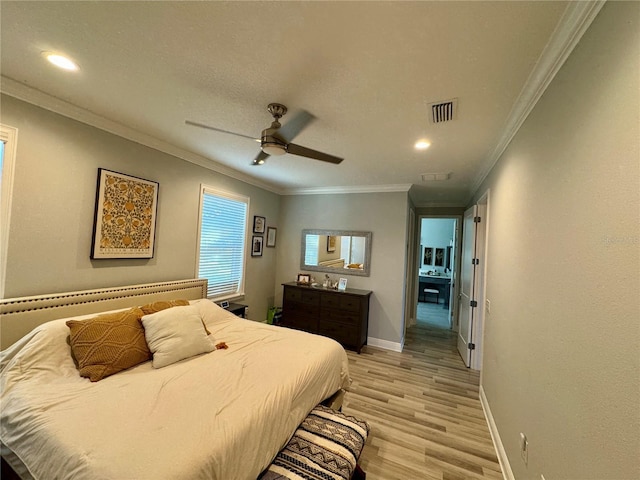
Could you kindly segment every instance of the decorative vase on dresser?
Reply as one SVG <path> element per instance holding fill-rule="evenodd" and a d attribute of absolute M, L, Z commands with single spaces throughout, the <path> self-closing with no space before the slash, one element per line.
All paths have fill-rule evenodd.
<path fill-rule="evenodd" d="M 282 320 L 280 325 L 330 337 L 342 344 L 344 347 L 360 353 L 362 346 L 366 344 L 368 328 L 369 300 L 372 291 L 347 288 L 343 291 L 300 285 L 292 282 L 284 284 Z"/>

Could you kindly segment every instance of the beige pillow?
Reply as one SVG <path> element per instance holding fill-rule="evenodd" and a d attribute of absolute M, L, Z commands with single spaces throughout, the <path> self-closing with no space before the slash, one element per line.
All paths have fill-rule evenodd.
<path fill-rule="evenodd" d="M 153 368 L 160 368 L 186 358 L 215 350 L 215 344 L 211 337 L 205 332 L 198 308 L 191 306 L 180 306 L 163 310 L 153 314 L 142 316 L 142 321 L 148 346 L 153 355 Z"/>
<path fill-rule="evenodd" d="M 93 382 L 98 381 L 108 376 L 129 368 L 151 359 L 151 353 L 146 342 L 144 330 L 139 320 L 144 313 L 138 307 L 128 310 L 102 315 L 85 320 L 70 320 L 65 323 L 70 329 L 69 343 L 71 347 L 72 355 L 77 361 L 78 368 L 81 376 L 87 377 Z"/>

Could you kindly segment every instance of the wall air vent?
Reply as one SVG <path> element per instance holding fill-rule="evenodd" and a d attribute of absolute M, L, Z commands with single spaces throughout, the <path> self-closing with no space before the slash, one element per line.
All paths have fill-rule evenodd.
<path fill-rule="evenodd" d="M 458 98 L 452 99 L 429 104 L 430 112 L 429 118 L 431 123 L 437 124 L 454 120 L 457 118 L 457 108 Z"/>

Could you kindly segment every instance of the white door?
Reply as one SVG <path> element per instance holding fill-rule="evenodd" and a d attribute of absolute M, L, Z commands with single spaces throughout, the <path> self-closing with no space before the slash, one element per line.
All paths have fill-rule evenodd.
<path fill-rule="evenodd" d="M 476 267 L 474 261 L 476 257 L 476 226 L 475 219 L 477 216 L 477 206 L 475 205 L 465 212 L 463 220 L 463 228 L 461 260 L 460 292 L 461 300 L 459 307 L 459 323 L 457 347 L 466 366 L 469 367 L 471 363 L 471 351 L 470 347 L 473 342 L 472 336 L 473 328 L 474 313 L 476 309 L 471 306 L 473 301 L 475 301 L 474 293 Z"/>
<path fill-rule="evenodd" d="M 449 316 L 450 328 L 455 328 L 456 322 L 454 316 L 458 300 L 455 295 L 457 278 L 456 271 L 457 270 L 456 265 L 457 248 L 458 236 L 459 220 L 456 219 L 453 223 L 452 239 L 451 244 L 450 264 L 449 266 L 451 279 L 449 287 L 450 290 L 449 295 Z"/>

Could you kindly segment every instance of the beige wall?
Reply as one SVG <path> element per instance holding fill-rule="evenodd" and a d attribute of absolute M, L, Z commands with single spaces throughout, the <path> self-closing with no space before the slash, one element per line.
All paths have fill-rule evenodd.
<path fill-rule="evenodd" d="M 282 304 L 282 283 L 293 281 L 300 272 L 301 234 L 302 229 L 322 229 L 366 231 L 372 231 L 371 273 L 369 277 L 352 276 L 346 275 L 349 287 L 374 291 L 370 300 L 369 337 L 397 344 L 401 343 L 403 335 L 404 307 L 404 279 L 407 218 L 407 193 L 363 193 L 357 194 L 284 196 L 282 200 L 279 235 L 275 294 L 277 306 Z M 320 279 L 324 277 L 324 273 L 310 272 Z"/>
<path fill-rule="evenodd" d="M 640 129 L 640 2 L 607 2 L 477 194 L 490 190 L 487 296 L 491 302 L 491 311 L 485 321 L 482 385 L 516 479 L 576 479 L 640 479 L 640 153 L 639 149 Z M 519 458 L 519 432 L 525 432 L 529 441 L 529 466 Z"/>
<path fill-rule="evenodd" d="M 275 227 L 279 212 L 280 196 L 152 149 L 6 96 L 2 96 L 2 123 L 18 128 L 18 137 L 11 220 L 8 249 L 5 297 L 10 297 L 187 278 L 193 278 L 196 273 L 196 250 L 200 183 L 205 183 L 214 187 L 250 196 L 250 220 L 255 215 L 266 216 L 267 224 Z M 90 253 L 98 166 L 104 168 L 160 182 L 155 256 L 149 260 L 89 260 Z M 267 303 L 272 302 L 276 258 L 275 249 L 265 248 L 263 257 L 247 258 L 246 302 L 250 308 L 249 317 L 261 320 L 266 317 Z"/>

